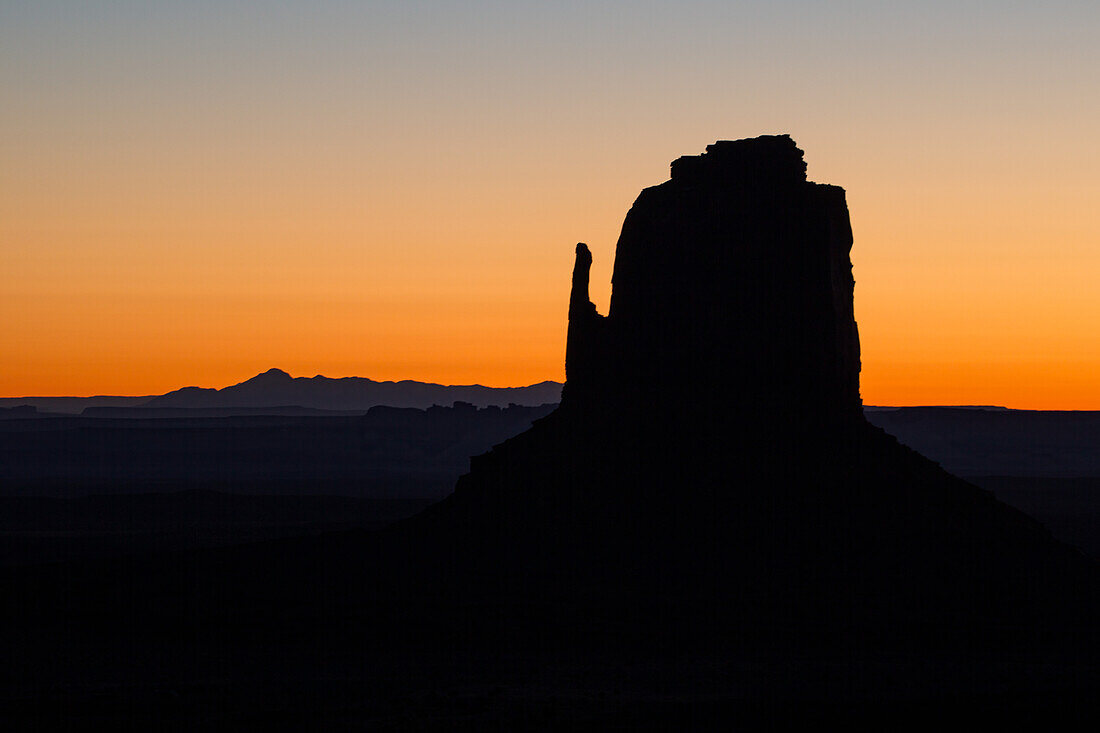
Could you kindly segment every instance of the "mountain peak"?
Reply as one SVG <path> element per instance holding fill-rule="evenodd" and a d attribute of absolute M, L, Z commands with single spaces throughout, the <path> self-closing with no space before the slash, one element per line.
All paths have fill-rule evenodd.
<path fill-rule="evenodd" d="M 290 374 L 283 370 L 276 368 L 272 368 L 248 380 L 248 382 L 254 382 L 258 381 L 269 382 L 285 382 L 293 379 Z"/>

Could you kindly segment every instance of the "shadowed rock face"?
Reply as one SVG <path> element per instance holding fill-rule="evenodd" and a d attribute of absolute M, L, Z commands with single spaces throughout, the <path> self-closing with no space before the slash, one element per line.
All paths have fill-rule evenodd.
<path fill-rule="evenodd" d="M 672 164 L 672 180 L 643 191 L 626 217 L 617 247 L 610 314 L 602 319 L 587 299 L 588 271 L 592 256 L 579 244 L 571 298 L 565 407 L 586 411 L 628 411 L 637 407 L 657 418 L 692 423 L 704 412 L 714 416 L 716 408 L 738 422 L 854 419 L 860 414 L 858 336 L 853 315 L 852 236 L 843 189 L 806 182 L 802 152 L 787 135 L 712 144 L 703 155 L 680 158 Z"/>

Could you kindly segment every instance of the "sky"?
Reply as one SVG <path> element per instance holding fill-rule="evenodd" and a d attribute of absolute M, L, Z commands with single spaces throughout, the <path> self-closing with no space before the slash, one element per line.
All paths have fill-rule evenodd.
<path fill-rule="evenodd" d="M 719 140 L 789 132 L 806 152 L 809 178 L 845 187 L 855 236 L 856 313 L 863 349 L 862 394 L 866 404 L 993 404 L 1024 408 L 1100 410 L 1100 2 L 711 2 L 338 1 L 0 2 L 0 395 L 154 394 L 187 385 L 222 387 L 276 366 L 296 376 L 351 376 L 507 386 L 563 378 L 567 302 L 574 244 L 585 240 L 593 250 L 592 299 L 606 313 L 615 243 L 625 213 L 641 188 L 667 180 L 669 161 Z"/>

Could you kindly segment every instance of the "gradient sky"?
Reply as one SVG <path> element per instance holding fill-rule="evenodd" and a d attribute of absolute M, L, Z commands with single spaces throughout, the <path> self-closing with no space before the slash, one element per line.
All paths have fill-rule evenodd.
<path fill-rule="evenodd" d="M 500 2 L 206 2 L 0 1 L 0 395 L 157 393 L 189 384 L 224 387 L 275 365 L 296 374 L 512 385 L 562 378 L 567 301 L 574 243 L 586 240 L 594 251 L 593 298 L 606 313 L 614 245 L 625 213 L 641 188 L 667 179 L 669 161 L 718 140 L 789 131 L 806 152 L 810 179 L 846 187 L 855 235 L 856 311 L 863 343 L 863 397 L 867 404 L 998 404 L 1024 408 L 1100 409 L 1100 8 L 1097 2 Z"/>

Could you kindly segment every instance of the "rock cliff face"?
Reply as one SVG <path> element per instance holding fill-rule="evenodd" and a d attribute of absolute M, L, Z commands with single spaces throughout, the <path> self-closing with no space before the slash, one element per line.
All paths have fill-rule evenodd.
<path fill-rule="evenodd" d="M 852 236 L 843 189 L 807 182 L 802 153 L 788 135 L 710 144 L 703 155 L 683 157 L 672 163 L 672 180 L 643 191 L 626 217 L 617 247 L 610 314 L 599 318 L 587 297 L 589 252 L 579 244 L 571 298 L 565 406 L 582 410 L 628 410 L 638 405 L 655 417 L 691 420 L 693 412 L 723 410 L 737 421 L 851 419 L 860 415 L 858 335 L 853 315 Z"/>
<path fill-rule="evenodd" d="M 674 161 L 671 180 L 643 191 L 626 217 L 618 244 L 610 312 L 601 316 L 588 298 L 590 252 L 578 244 L 569 308 L 567 379 L 561 407 L 525 433 L 476 458 L 450 498 L 395 531 L 414 553 L 429 545 L 448 558 L 430 584 L 477 600 L 497 593 L 525 603 L 560 603 L 635 621 L 722 635 L 736 629 L 796 629 L 923 642 L 974 629 L 1049 628 L 1079 629 L 1097 587 L 1096 567 L 1027 517 L 951 475 L 864 420 L 859 395 L 859 342 L 853 312 L 852 237 L 843 189 L 807 182 L 802 154 L 787 135 L 712 144 L 705 154 Z"/>

